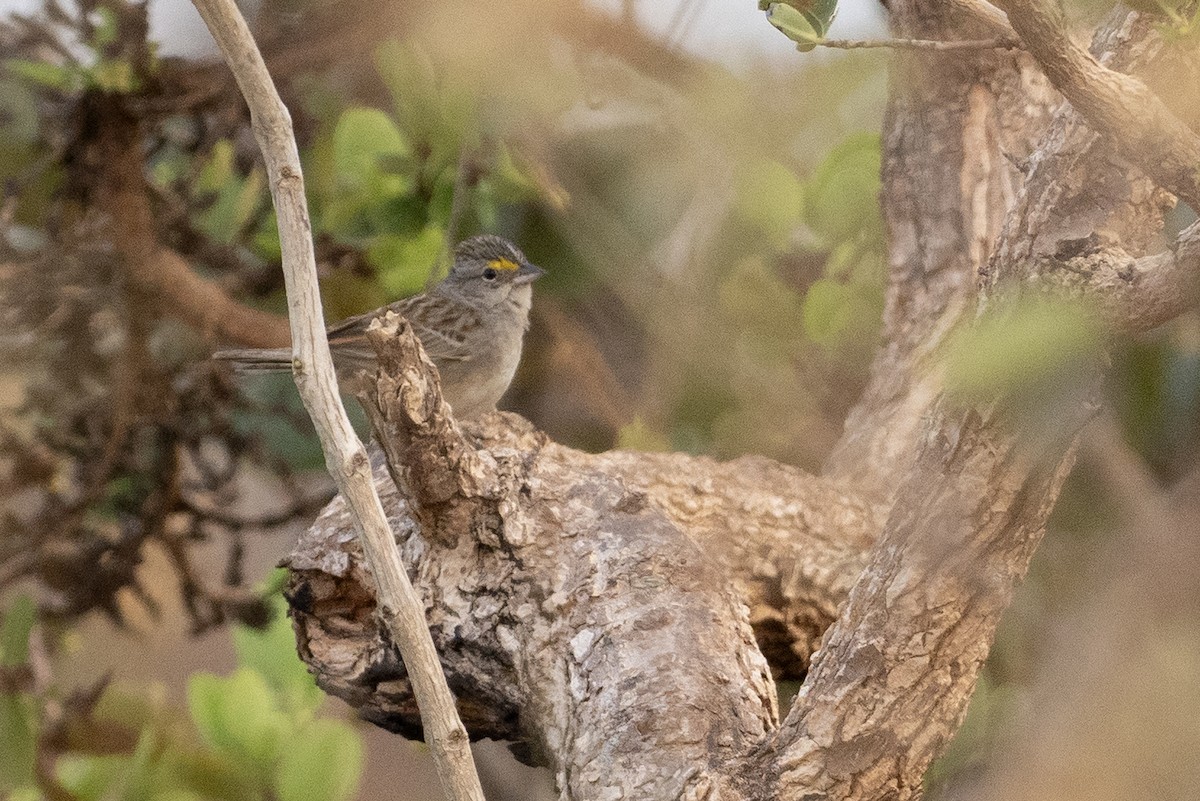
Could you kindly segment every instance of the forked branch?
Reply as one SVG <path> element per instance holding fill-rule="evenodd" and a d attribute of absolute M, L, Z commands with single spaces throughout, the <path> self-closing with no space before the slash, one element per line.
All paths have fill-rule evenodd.
<path fill-rule="evenodd" d="M 1164 188 L 1174 193 L 1195 208 L 1200 208 L 1200 137 L 1178 118 L 1146 84 L 1137 78 L 1105 67 L 1083 47 L 1071 38 L 1062 8 L 1053 0 L 997 0 L 997 5 L 1007 13 L 1011 24 L 1052 83 L 1071 103 L 1095 131 L 1117 143 L 1126 157 Z"/>

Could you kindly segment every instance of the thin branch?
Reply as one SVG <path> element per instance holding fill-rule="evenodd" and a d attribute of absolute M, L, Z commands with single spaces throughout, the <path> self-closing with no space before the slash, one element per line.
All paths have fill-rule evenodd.
<path fill-rule="evenodd" d="M 905 49 L 912 50 L 947 51 L 989 49 L 1019 49 L 1023 46 L 1019 40 L 1006 37 L 998 37 L 989 39 L 946 41 L 896 38 L 876 40 L 824 39 L 816 43 L 820 46 L 835 49 Z"/>
<path fill-rule="evenodd" d="M 1172 112 L 1151 89 L 1138 78 L 1108 69 L 1070 36 L 1065 17 L 1057 2 L 1046 0 L 997 0 L 997 5 L 1008 14 L 1009 20 L 1056 89 L 1064 95 L 1095 131 L 1114 141 L 1125 156 L 1161 186 L 1177 195 L 1194 208 L 1200 208 L 1200 137 Z"/>
<path fill-rule="evenodd" d="M 4 588 L 12 582 L 32 572 L 38 565 L 40 554 L 36 551 L 24 551 L 14 555 L 5 561 L 0 561 L 0 588 Z"/>
<path fill-rule="evenodd" d="M 321 441 L 328 469 L 350 507 L 376 587 L 379 611 L 411 677 L 429 745 L 446 794 L 453 800 L 485 801 L 465 734 L 426 622 L 423 603 L 408 579 L 373 481 L 369 459 L 348 418 L 340 398 L 324 325 L 310 225 L 298 151 L 289 114 L 280 98 L 243 17 L 233 0 L 194 0 L 197 7 L 228 62 L 251 111 L 252 126 L 264 157 L 278 218 L 294 354 L 293 369 L 296 384 Z"/>

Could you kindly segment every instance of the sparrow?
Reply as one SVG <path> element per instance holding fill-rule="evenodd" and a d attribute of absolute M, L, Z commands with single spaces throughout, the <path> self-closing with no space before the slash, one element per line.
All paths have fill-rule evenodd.
<path fill-rule="evenodd" d="M 363 380 L 370 380 L 377 367 L 376 354 L 364 335 L 370 323 L 390 310 L 405 317 L 438 370 L 443 396 L 458 419 L 470 419 L 492 410 L 510 385 L 520 359 L 524 335 L 529 323 L 533 283 L 545 271 L 530 263 L 517 247 L 500 236 L 482 235 L 466 239 L 455 248 L 453 264 L 447 276 L 428 291 L 334 324 L 326 330 L 341 389 L 353 393 Z M 215 359 L 231 362 L 239 372 L 290 371 L 293 363 L 290 348 L 224 350 L 213 354 Z"/>

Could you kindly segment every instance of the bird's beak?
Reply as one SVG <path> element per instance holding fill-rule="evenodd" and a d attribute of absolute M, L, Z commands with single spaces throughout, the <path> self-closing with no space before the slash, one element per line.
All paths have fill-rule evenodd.
<path fill-rule="evenodd" d="M 529 284 L 545 274 L 545 270 L 530 263 L 523 263 L 518 269 L 513 279 L 513 283 L 519 285 Z"/>

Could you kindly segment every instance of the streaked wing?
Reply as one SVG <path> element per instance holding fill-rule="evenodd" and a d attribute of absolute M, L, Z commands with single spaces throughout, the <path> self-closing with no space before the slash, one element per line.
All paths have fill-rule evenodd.
<path fill-rule="evenodd" d="M 472 357 L 464 342 L 464 334 L 479 327 L 481 321 L 474 310 L 462 304 L 447 302 L 441 299 L 437 302 L 426 293 L 392 303 L 386 308 L 402 315 L 409 321 L 427 353 L 435 362 L 466 361 Z M 343 345 L 343 358 L 348 345 L 358 344 L 362 346 L 364 356 L 370 355 L 363 367 L 369 367 L 374 357 L 369 345 L 361 341 L 369 324 L 386 310 L 375 310 L 342 321 L 329 328 L 327 332 L 331 346 Z"/>
<path fill-rule="evenodd" d="M 472 354 L 466 343 L 466 338 L 481 326 L 482 321 L 476 310 L 465 304 L 447 301 L 446 299 L 424 294 L 398 302 L 398 311 L 409 321 L 427 353 L 435 363 L 464 362 L 472 359 Z"/>

